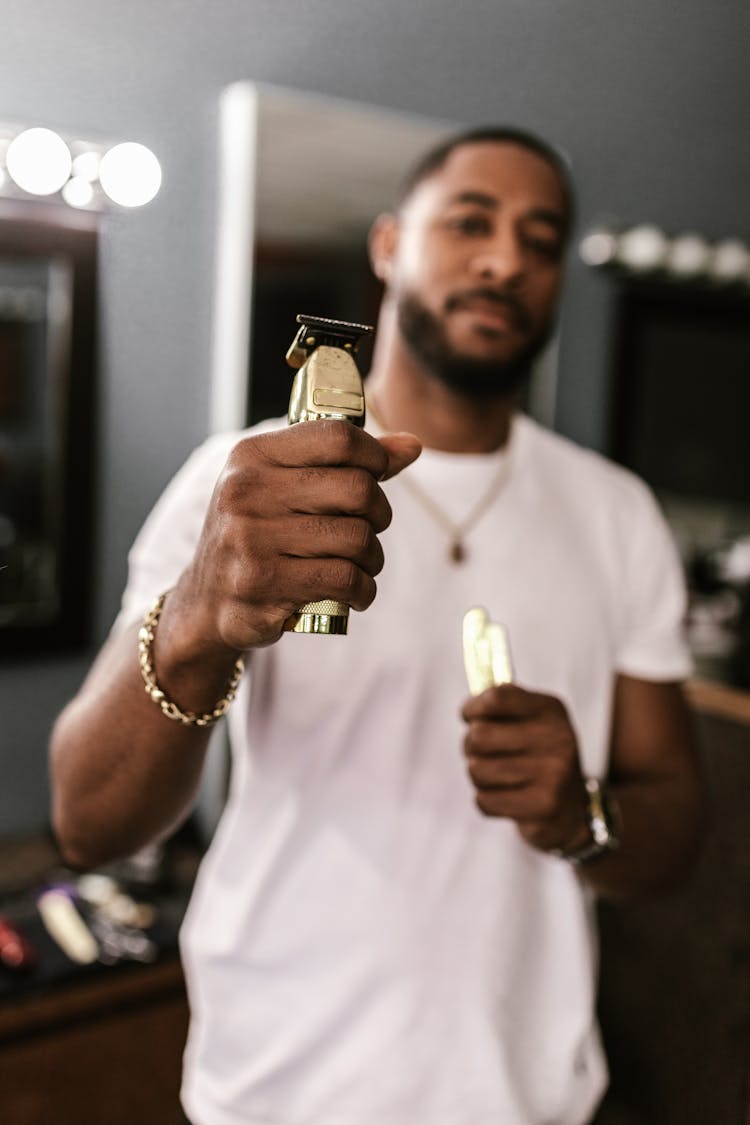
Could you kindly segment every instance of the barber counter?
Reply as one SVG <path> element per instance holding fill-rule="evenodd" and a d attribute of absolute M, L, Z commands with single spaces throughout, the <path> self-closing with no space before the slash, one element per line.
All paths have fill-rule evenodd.
<path fill-rule="evenodd" d="M 60 868 L 51 839 L 37 838 L 0 843 L 0 915 L 28 944 L 29 964 L 23 967 L 0 966 L 0 1123 L 7 1125 L 179 1125 L 183 1120 L 179 1104 L 181 1060 L 189 1016 L 177 947 L 177 937 L 195 872 L 198 851 L 183 841 L 172 842 L 153 870 L 123 866 L 106 872 L 98 883 L 82 884 L 88 898 L 78 891 L 77 876 Z M 72 955 L 86 955 L 85 933 L 66 953 L 43 921 L 39 898 L 52 889 L 52 896 L 75 897 L 77 911 L 86 919 L 89 934 L 96 933 L 97 959 L 80 962 Z M 118 890 L 109 921 L 102 907 L 104 893 L 113 885 Z M 14 960 L 12 941 L 5 960 Z M 136 913 L 127 917 L 127 902 Z"/>

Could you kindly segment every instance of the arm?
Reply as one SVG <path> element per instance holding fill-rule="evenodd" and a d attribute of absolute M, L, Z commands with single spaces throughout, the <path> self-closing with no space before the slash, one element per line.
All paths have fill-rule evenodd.
<path fill-rule="evenodd" d="M 209 712 L 224 692 L 238 654 L 277 641 L 288 618 L 299 605 L 328 596 L 364 610 L 376 595 L 374 578 L 384 563 L 377 535 L 390 524 L 390 507 L 377 482 L 397 472 L 417 456 L 420 446 L 411 436 L 395 435 L 378 440 L 345 422 L 315 422 L 245 439 L 236 445 L 215 487 L 194 555 L 166 600 L 154 642 L 154 668 L 159 685 L 184 711 Z M 91 866 L 129 852 L 171 831 L 190 810 L 199 783 L 208 739 L 208 730 L 171 721 L 145 693 L 138 663 L 136 627 L 108 640 L 81 689 L 54 726 L 50 752 L 54 828 L 64 859 L 75 867 Z"/>
<path fill-rule="evenodd" d="M 578 867 L 581 876 L 604 897 L 632 897 L 676 883 L 695 859 L 702 839 L 705 805 L 693 730 L 681 687 L 674 683 L 658 683 L 619 675 L 615 685 L 609 782 L 620 812 L 622 841 L 619 850 Z M 546 851 L 579 847 L 591 839 L 586 822 L 583 782 L 575 734 L 563 704 L 553 697 L 527 691 L 515 685 L 503 685 L 468 701 L 463 710 L 468 727 L 465 743 L 469 774 L 476 790 L 478 808 L 487 815 L 513 818 L 527 843 Z"/>

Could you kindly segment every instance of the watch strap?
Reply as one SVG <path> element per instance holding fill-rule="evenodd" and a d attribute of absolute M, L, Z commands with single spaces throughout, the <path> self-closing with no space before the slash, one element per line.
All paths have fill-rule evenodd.
<path fill-rule="evenodd" d="M 604 783 L 593 777 L 586 777 L 584 781 L 586 796 L 586 814 L 591 840 L 578 848 L 564 849 L 558 854 L 567 861 L 577 865 L 589 863 L 617 849 L 619 842 L 617 815 Z"/>

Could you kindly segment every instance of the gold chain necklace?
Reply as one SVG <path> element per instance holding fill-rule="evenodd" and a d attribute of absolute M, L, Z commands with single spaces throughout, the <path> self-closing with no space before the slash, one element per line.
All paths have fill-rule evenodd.
<path fill-rule="evenodd" d="M 509 441 L 498 469 L 486 489 L 470 509 L 463 519 L 457 522 L 451 519 L 430 493 L 413 479 L 406 470 L 399 474 L 399 479 L 405 488 L 427 513 L 447 532 L 449 539 L 448 560 L 455 565 L 463 563 L 467 559 L 466 536 L 480 520 L 490 507 L 508 480 L 510 473 Z M 367 409 L 369 413 L 381 427 L 385 428 L 377 413 L 372 409 L 371 401 L 368 400 Z"/>

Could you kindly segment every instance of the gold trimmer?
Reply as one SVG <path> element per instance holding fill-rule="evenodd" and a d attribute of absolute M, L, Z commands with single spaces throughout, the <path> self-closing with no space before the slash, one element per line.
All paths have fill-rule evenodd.
<path fill-rule="evenodd" d="M 288 414 L 289 424 L 329 419 L 344 420 L 362 428 L 365 422 L 365 400 L 362 380 L 354 358 L 360 339 L 373 331 L 371 326 L 298 314 L 296 319 L 300 327 L 286 357 L 290 366 L 298 369 L 292 386 Z M 327 599 L 304 604 L 287 622 L 285 629 L 299 633 L 347 634 L 349 605 L 333 600 Z"/>
<path fill-rule="evenodd" d="M 463 651 L 466 674 L 471 695 L 477 696 L 492 686 L 513 682 L 514 675 L 508 633 L 502 624 L 491 621 L 485 609 L 480 607 L 474 607 L 465 614 L 463 621 Z"/>

